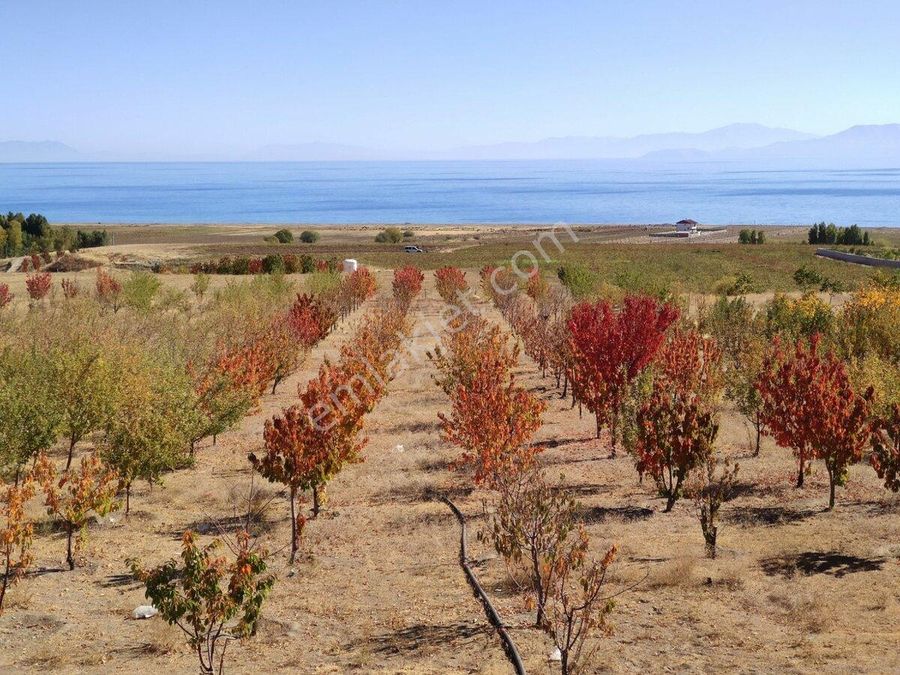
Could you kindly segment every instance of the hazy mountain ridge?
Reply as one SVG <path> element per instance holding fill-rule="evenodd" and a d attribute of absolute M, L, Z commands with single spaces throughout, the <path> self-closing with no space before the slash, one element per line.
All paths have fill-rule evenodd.
<path fill-rule="evenodd" d="M 812 135 L 790 129 L 772 128 L 757 124 L 734 124 L 699 133 L 680 132 L 648 134 L 628 138 L 610 137 L 575 137 L 549 138 L 534 142 L 517 142 L 464 147 L 442 153 L 442 158 L 455 159 L 637 159 L 649 154 L 667 151 L 692 151 L 713 152 L 760 147 L 779 142 L 788 142 L 816 138 Z"/>
<path fill-rule="evenodd" d="M 735 124 L 700 133 L 673 133 L 641 135 L 632 138 L 594 137 L 549 138 L 534 142 L 515 142 L 463 147 L 444 151 L 394 151 L 347 144 L 317 142 L 267 145 L 239 155 L 208 158 L 214 161 L 350 161 L 409 160 L 624 160 L 637 162 L 680 163 L 726 161 L 798 166 L 803 164 L 878 168 L 888 166 L 900 166 L 900 124 L 858 125 L 832 135 L 817 137 L 797 131 L 754 124 Z M 54 141 L 30 142 L 0 141 L 0 162 L 24 162 L 103 161 L 103 156 L 83 154 L 68 145 Z"/>
<path fill-rule="evenodd" d="M 56 141 L 22 141 L 13 140 L 9 141 L 0 141 L 0 162 L 46 162 L 77 161 L 82 158 L 79 152 L 66 144 Z"/>

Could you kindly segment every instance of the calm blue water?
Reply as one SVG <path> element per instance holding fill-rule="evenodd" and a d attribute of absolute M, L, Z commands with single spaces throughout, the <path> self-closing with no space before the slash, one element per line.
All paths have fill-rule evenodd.
<path fill-rule="evenodd" d="M 42 212 L 53 222 L 196 223 L 662 223 L 690 217 L 705 223 L 784 224 L 829 220 L 841 224 L 900 226 L 900 169 L 780 171 L 742 170 L 730 165 L 697 165 L 649 168 L 607 161 L 546 161 L 534 162 L 161 163 L 0 164 L 0 211 Z"/>

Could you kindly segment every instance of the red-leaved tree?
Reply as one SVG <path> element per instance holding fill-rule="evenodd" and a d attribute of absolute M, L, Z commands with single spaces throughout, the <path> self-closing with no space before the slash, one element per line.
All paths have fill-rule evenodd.
<path fill-rule="evenodd" d="M 52 278 L 50 273 L 43 273 L 37 272 L 27 276 L 25 282 L 29 297 L 34 301 L 39 301 L 48 295 L 52 287 Z"/>
<path fill-rule="evenodd" d="M 598 439 L 603 426 L 610 425 L 612 445 L 614 455 L 619 416 L 629 385 L 652 360 L 664 340 L 666 331 L 679 315 L 678 309 L 668 303 L 660 303 L 650 296 L 627 296 L 617 312 L 606 299 L 593 304 L 585 302 L 574 306 L 568 323 L 572 373 L 568 374 L 576 396 L 596 417 L 596 429 Z"/>
<path fill-rule="evenodd" d="M 860 461 L 863 450 L 871 438 L 871 424 L 869 420 L 869 403 L 873 395 L 871 388 L 861 395 L 854 390 L 843 362 L 831 353 L 819 354 L 819 336 L 814 334 L 807 345 L 804 339 L 798 340 L 792 352 L 785 353 L 777 338 L 756 383 L 762 399 L 762 416 L 766 433 L 772 435 L 780 446 L 792 448 L 798 461 L 797 487 L 802 487 L 807 463 L 815 457 L 824 460 L 830 481 L 829 510 L 833 509 L 835 502 L 835 486 L 845 484 L 848 465 Z"/>
<path fill-rule="evenodd" d="M 665 511 L 669 512 L 681 494 L 684 482 L 690 472 L 711 454 L 718 430 L 717 411 L 718 398 L 722 384 L 721 369 L 721 353 L 712 338 L 705 338 L 694 331 L 678 332 L 672 335 L 660 351 L 654 371 L 652 392 L 637 412 L 637 437 L 634 451 L 637 469 L 641 476 L 648 475 L 654 480 L 660 495 L 667 499 Z"/>
<path fill-rule="evenodd" d="M 885 487 L 895 492 L 900 491 L 900 404 L 896 403 L 891 406 L 889 414 L 876 421 L 872 439 L 873 451 L 871 462 L 879 477 L 884 480 Z"/>
<path fill-rule="evenodd" d="M 424 279 L 424 275 L 420 269 L 414 266 L 408 265 L 395 270 L 392 285 L 394 297 L 399 301 L 404 303 L 409 304 L 412 300 L 421 290 Z"/>
<path fill-rule="evenodd" d="M 8 285 L 0 283 L 0 310 L 12 301 L 13 295 L 10 291 Z"/>
<path fill-rule="evenodd" d="M 102 268 L 97 268 L 97 272 L 95 288 L 97 298 L 100 303 L 110 308 L 115 312 L 120 308 L 122 290 L 122 286 L 121 282 Z"/>

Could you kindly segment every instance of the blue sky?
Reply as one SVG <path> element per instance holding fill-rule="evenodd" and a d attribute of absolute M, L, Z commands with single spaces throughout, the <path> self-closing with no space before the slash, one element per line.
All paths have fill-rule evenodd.
<path fill-rule="evenodd" d="M 168 2 L 0 0 L 0 81 L 6 100 L 0 108 L 0 140 L 60 140 L 85 151 L 153 154 L 232 153 L 271 143 L 338 142 L 398 149 L 428 149 L 566 135 L 626 135 L 662 131 L 698 131 L 735 122 L 754 122 L 828 134 L 855 124 L 900 122 L 900 39 L 900 2 L 767 1 L 515 2 L 460 1 Z"/>

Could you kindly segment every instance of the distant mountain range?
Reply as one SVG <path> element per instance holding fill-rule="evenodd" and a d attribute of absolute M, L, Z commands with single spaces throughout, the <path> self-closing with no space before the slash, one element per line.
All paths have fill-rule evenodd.
<path fill-rule="evenodd" d="M 788 129 L 772 128 L 756 124 L 734 124 L 700 133 L 665 133 L 641 135 L 629 138 L 605 137 L 573 137 L 551 138 L 529 143 L 518 142 L 460 148 L 444 153 L 447 158 L 474 159 L 633 159 L 667 151 L 716 152 L 763 147 L 775 143 L 814 139 L 813 135 Z"/>
<path fill-rule="evenodd" d="M 57 141 L 41 141 L 37 142 L 15 141 L 0 141 L 0 162 L 48 162 L 77 161 L 81 158 L 80 153 L 73 148 Z"/>
<path fill-rule="evenodd" d="M 620 160 L 639 163 L 739 162 L 772 166 L 846 167 L 875 168 L 900 166 L 900 124 L 856 126 L 836 134 L 819 137 L 797 131 L 754 124 L 734 124 L 700 133 L 670 133 L 642 135 L 629 138 L 603 137 L 574 137 L 550 138 L 534 142 L 516 142 L 462 147 L 441 151 L 401 152 L 349 145 L 317 142 L 312 143 L 267 145 L 232 159 L 249 161 L 466 160 L 554 160 L 577 159 Z M 79 152 L 67 145 L 53 141 L 34 142 L 0 141 L 0 162 L 33 162 L 96 161 L 103 158 Z"/>

